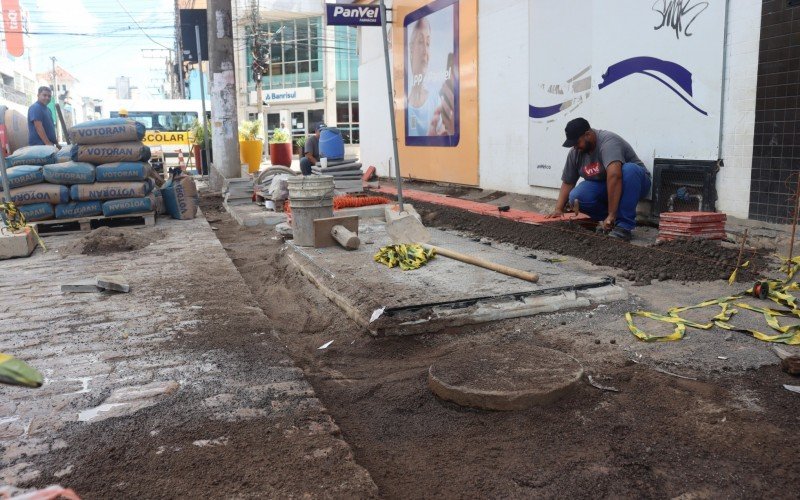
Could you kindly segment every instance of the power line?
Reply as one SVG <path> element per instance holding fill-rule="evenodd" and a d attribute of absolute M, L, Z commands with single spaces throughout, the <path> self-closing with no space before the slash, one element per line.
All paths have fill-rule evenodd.
<path fill-rule="evenodd" d="M 150 35 L 146 33 L 133 16 L 127 11 L 123 5 L 120 0 L 116 0 L 118 5 L 122 8 L 140 29 L 144 35 L 154 43 L 168 50 L 172 51 L 173 49 L 162 44 L 153 39 Z"/>

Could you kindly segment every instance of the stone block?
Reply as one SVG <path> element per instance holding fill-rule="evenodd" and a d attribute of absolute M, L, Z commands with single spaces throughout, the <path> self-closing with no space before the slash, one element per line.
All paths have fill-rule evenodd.
<path fill-rule="evenodd" d="M 26 257 L 30 255 L 36 247 L 37 243 L 32 231 L 30 228 L 25 228 L 25 230 L 18 233 L 14 233 L 6 232 L 0 233 L 0 260 L 19 257 Z"/>
<path fill-rule="evenodd" d="M 130 291 L 130 286 L 125 278 L 120 275 L 106 275 L 104 276 L 98 276 L 96 279 L 97 286 L 105 290 L 117 291 L 126 293 Z"/>

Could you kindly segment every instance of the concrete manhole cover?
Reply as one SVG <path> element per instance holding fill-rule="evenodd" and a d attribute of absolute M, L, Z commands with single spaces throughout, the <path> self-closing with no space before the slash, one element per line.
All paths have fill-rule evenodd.
<path fill-rule="evenodd" d="M 471 347 L 459 350 L 433 364 L 429 369 L 428 380 L 429 387 L 438 397 L 460 405 L 492 410 L 515 410 L 552 403 L 569 392 L 582 377 L 583 371 L 579 361 L 563 352 L 536 346 L 506 345 L 501 346 Z"/>

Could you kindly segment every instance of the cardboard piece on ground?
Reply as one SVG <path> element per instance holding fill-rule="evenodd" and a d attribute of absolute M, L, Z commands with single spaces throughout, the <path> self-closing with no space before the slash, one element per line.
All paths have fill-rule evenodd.
<path fill-rule="evenodd" d="M 126 293 L 130 291 L 130 286 L 125 278 L 120 275 L 107 275 L 103 276 L 98 276 L 96 280 L 97 286 L 103 289 L 108 290 L 122 292 Z"/>
<path fill-rule="evenodd" d="M 27 257 L 33 252 L 37 245 L 34 235 L 30 227 L 26 227 L 24 230 L 17 233 L 12 233 L 8 231 L 3 231 L 0 235 L 0 260 L 18 257 Z"/>
<path fill-rule="evenodd" d="M 103 290 L 97 285 L 97 280 L 86 280 L 78 282 L 63 284 L 61 286 L 61 291 L 65 293 L 95 293 Z"/>
<path fill-rule="evenodd" d="M 350 231 L 356 234 L 358 233 L 358 226 L 359 216 L 343 216 L 339 217 L 316 219 L 313 221 L 314 229 L 314 248 L 321 248 L 339 245 L 331 233 L 332 227 L 339 225 L 344 227 Z"/>

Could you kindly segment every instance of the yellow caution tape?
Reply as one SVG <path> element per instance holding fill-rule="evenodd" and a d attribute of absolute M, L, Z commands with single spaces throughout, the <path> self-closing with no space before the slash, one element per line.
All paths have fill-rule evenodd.
<path fill-rule="evenodd" d="M 374 261 L 381 263 L 391 268 L 398 266 L 403 270 L 414 270 L 419 268 L 435 256 L 435 251 L 431 248 L 426 248 L 418 244 L 401 244 L 383 247 L 374 255 Z"/>
<path fill-rule="evenodd" d="M 744 269 L 748 267 L 750 263 L 751 262 L 747 261 L 739 267 L 735 268 L 731 274 L 728 280 L 729 285 L 732 285 L 736 280 L 737 275 L 739 269 Z"/>
<path fill-rule="evenodd" d="M 778 318 L 789 316 L 800 318 L 800 309 L 797 308 L 798 298 L 787 292 L 800 290 L 800 283 L 775 280 L 761 280 L 769 286 L 768 298 L 779 305 L 787 307 L 789 310 L 780 310 L 752 305 L 737 301 L 745 295 L 753 295 L 753 287 L 742 294 L 704 301 L 692 306 L 674 307 L 668 310 L 666 315 L 643 311 L 625 314 L 629 330 L 639 339 L 645 341 L 674 341 L 682 339 L 685 334 L 685 327 L 689 327 L 707 330 L 715 326 L 732 331 L 747 333 L 759 340 L 800 346 L 800 324 L 785 326 L 781 325 Z M 737 311 L 734 307 L 752 311 L 762 314 L 768 326 L 779 333 L 770 335 L 757 330 L 739 327 L 729 322 Z M 633 319 L 634 315 L 677 325 L 674 331 L 671 335 L 660 336 L 650 335 L 635 326 Z M 688 310 L 708 307 L 718 304 L 722 310 L 707 323 L 699 323 L 681 318 L 678 314 Z M 792 260 L 798 269 L 791 271 L 793 275 L 800 267 L 800 255 Z"/>
<path fill-rule="evenodd" d="M 11 385 L 22 386 L 33 388 L 37 388 L 42 386 L 43 380 L 42 374 L 24 362 L 9 355 L 0 353 L 0 383 Z"/>

